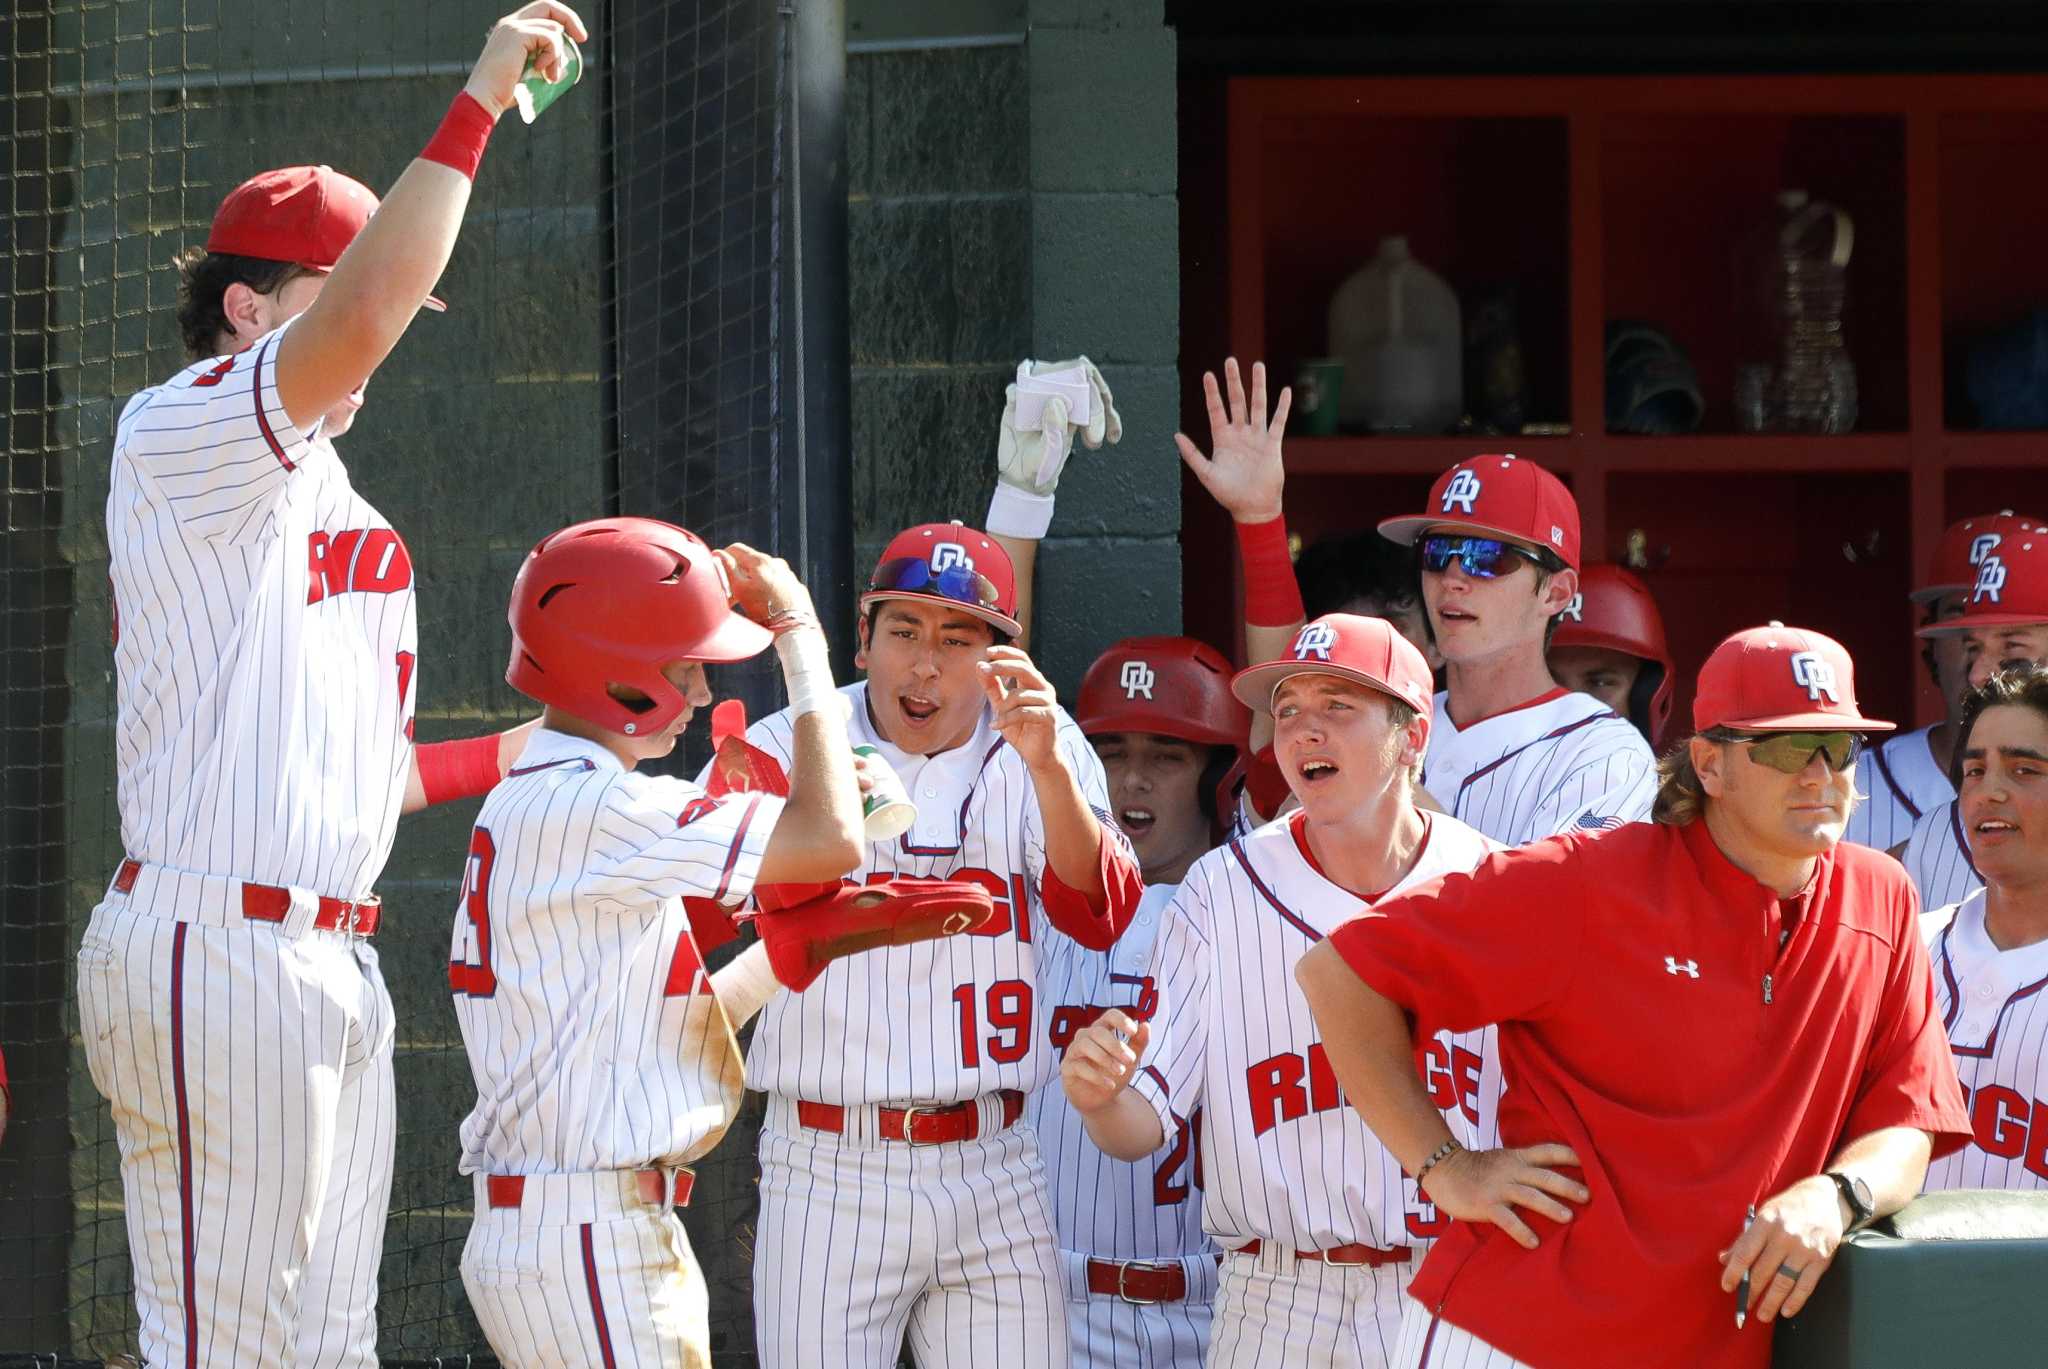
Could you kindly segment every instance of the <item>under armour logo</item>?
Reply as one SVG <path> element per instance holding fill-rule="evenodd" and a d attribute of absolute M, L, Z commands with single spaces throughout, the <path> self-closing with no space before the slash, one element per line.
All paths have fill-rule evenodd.
<path fill-rule="evenodd" d="M 1321 623 L 1310 623 L 1298 634 L 1292 651 L 1296 660 L 1306 660 L 1312 657 L 1329 662 L 1331 650 L 1336 641 L 1335 630 L 1328 625 Z"/>
<path fill-rule="evenodd" d="M 1121 670 L 1120 683 L 1126 694 L 1127 699 L 1136 699 L 1140 694 L 1148 700 L 1153 700 L 1153 688 L 1157 675 L 1144 660 L 1131 660 L 1124 663 Z"/>
<path fill-rule="evenodd" d="M 941 572 L 957 566 L 972 571 L 975 564 L 963 545 L 952 542 L 939 542 L 934 547 L 930 560 L 933 571 Z"/>
<path fill-rule="evenodd" d="M 1694 960 L 1679 961 L 1673 956 L 1667 955 L 1664 959 L 1664 965 L 1667 973 L 1675 976 L 1683 974 L 1695 979 L 1700 977 L 1698 962 Z"/>
<path fill-rule="evenodd" d="M 1575 594 L 1559 616 L 1583 623 L 1583 594 Z"/>
<path fill-rule="evenodd" d="M 1561 527 L 1553 525 L 1550 530 L 1550 538 L 1553 544 L 1561 547 L 1563 544 L 1564 534 Z"/>
<path fill-rule="evenodd" d="M 1998 555 L 1989 553 L 1981 562 L 1972 596 L 1972 602 L 1990 601 L 1999 602 L 2007 577 L 2007 569 Z"/>
<path fill-rule="evenodd" d="M 1836 675 L 1830 662 L 1814 652 L 1800 652 L 1791 656 L 1791 669 L 1796 684 L 1805 687 L 1811 700 L 1819 703 L 1825 695 L 1827 703 L 1840 704 Z"/>
<path fill-rule="evenodd" d="M 1456 472 L 1446 486 L 1442 499 L 1440 512 L 1449 514 L 1455 506 L 1461 506 L 1464 513 L 1471 515 L 1475 513 L 1474 505 L 1481 492 L 1481 481 L 1474 471 L 1467 469 Z"/>
<path fill-rule="evenodd" d="M 2002 543 L 2002 534 L 1995 532 L 1989 532 L 1979 535 L 1972 541 L 1968 557 L 1968 565 L 1979 566 L 1985 558 Z"/>

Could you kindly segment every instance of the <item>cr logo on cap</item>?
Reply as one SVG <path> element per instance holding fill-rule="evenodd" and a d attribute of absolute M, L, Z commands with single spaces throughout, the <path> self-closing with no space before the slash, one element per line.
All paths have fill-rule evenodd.
<path fill-rule="evenodd" d="M 1561 612 L 1560 617 L 1567 618 L 1577 622 L 1583 622 L 1583 593 L 1576 593 Z"/>
<path fill-rule="evenodd" d="M 2007 570 L 1999 556 L 1995 554 L 1987 554 L 1982 561 L 1972 595 L 1972 602 L 1983 601 L 1999 602 L 2007 577 Z"/>
<path fill-rule="evenodd" d="M 1128 699 L 1134 699 L 1141 694 L 1148 700 L 1153 699 L 1153 689 L 1156 679 L 1156 674 L 1145 661 L 1133 659 L 1125 662 L 1121 668 L 1120 683 Z"/>
<path fill-rule="evenodd" d="M 1999 546 L 2002 540 L 2002 534 L 1995 532 L 1988 532 L 1975 537 L 1971 544 L 1968 557 L 1968 564 L 1972 566 L 1980 565 L 1985 558 Z"/>
<path fill-rule="evenodd" d="M 1472 470 L 1459 470 L 1447 484 L 1442 498 L 1440 512 L 1449 514 L 1455 506 L 1461 506 L 1463 512 L 1469 516 L 1475 514 L 1475 503 L 1481 492 L 1482 487 L 1480 479 Z"/>
<path fill-rule="evenodd" d="M 1298 635 L 1292 651 L 1296 660 L 1306 660 L 1312 657 L 1329 662 L 1331 650 L 1336 641 L 1335 630 L 1328 625 L 1321 623 L 1310 623 Z"/>
<path fill-rule="evenodd" d="M 939 542 L 934 546 L 930 561 L 933 571 L 944 571 L 956 566 L 972 571 L 975 564 L 963 545 L 953 542 Z"/>
<path fill-rule="evenodd" d="M 1806 688 L 1810 699 L 1818 703 L 1825 696 L 1827 702 L 1838 705 L 1841 701 L 1837 691 L 1837 680 L 1831 664 L 1817 653 L 1800 651 L 1791 657 L 1791 667 L 1795 683 Z"/>

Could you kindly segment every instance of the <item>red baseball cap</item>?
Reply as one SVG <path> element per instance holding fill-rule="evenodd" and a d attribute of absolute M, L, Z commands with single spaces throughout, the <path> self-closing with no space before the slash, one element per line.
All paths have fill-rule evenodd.
<path fill-rule="evenodd" d="M 1980 628 L 2048 623 L 2048 529 L 2013 519 L 1994 520 L 1993 531 L 1985 533 L 1982 553 L 1960 615 L 1918 629 L 1921 637 L 1945 636 Z M 1996 528 L 1999 521 L 2015 525 L 2009 531 Z M 1988 538 L 2001 530 L 2004 535 L 1994 544 Z"/>
<path fill-rule="evenodd" d="M 1985 554 L 1999 546 L 2005 538 L 2019 532 L 2037 530 L 2043 526 L 2038 519 L 2016 515 L 2009 508 L 1993 515 L 1981 515 L 1957 521 L 1949 526 L 1935 548 L 1924 582 L 1908 595 L 1913 603 L 1926 603 L 1947 595 L 1964 593 L 1972 588 L 1977 576 L 1977 567 Z"/>
<path fill-rule="evenodd" d="M 380 205 L 378 197 L 360 182 L 325 165 L 285 167 L 259 173 L 232 190 L 217 209 L 204 249 L 209 252 L 291 263 L 322 274 L 329 272 Z M 427 308 L 445 312 L 445 302 L 431 295 L 424 302 Z"/>
<path fill-rule="evenodd" d="M 1692 709 L 1695 731 L 1724 727 L 1756 731 L 1839 731 L 1880 732 L 1894 730 L 1895 724 L 1862 717 L 1855 698 L 1853 663 L 1846 649 L 1827 635 L 1774 622 L 1732 634 L 1718 645 L 1700 670 Z"/>
<path fill-rule="evenodd" d="M 1576 571 L 1580 563 L 1580 518 L 1574 498 L 1562 482 L 1535 462 L 1519 459 L 1510 453 L 1477 456 L 1454 465 L 1436 480 L 1429 495 L 1430 512 L 1386 519 L 1377 525 L 1381 535 L 1401 545 L 1411 545 L 1429 529 L 1455 528 L 1507 538 L 1547 550 Z"/>
<path fill-rule="evenodd" d="M 1276 689 L 1287 679 L 1304 674 L 1330 674 L 1354 681 L 1388 694 L 1417 710 L 1427 722 L 1432 712 L 1433 676 L 1421 652 L 1385 619 L 1333 612 L 1307 623 L 1298 634 L 1287 657 L 1254 665 L 1234 675 L 1231 690 L 1247 706 L 1269 712 Z"/>
<path fill-rule="evenodd" d="M 918 525 L 896 535 L 883 551 L 859 604 L 863 613 L 874 602 L 895 599 L 948 603 L 1014 637 L 1020 634 L 1014 570 L 1006 552 L 984 533 L 956 521 Z"/>

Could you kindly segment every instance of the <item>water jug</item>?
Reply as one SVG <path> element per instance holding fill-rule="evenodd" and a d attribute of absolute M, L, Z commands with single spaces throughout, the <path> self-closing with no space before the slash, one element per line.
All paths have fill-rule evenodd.
<path fill-rule="evenodd" d="M 1810 198 L 1804 190 L 1786 190 L 1778 196 L 1779 220 L 1769 269 L 1778 354 L 1770 405 L 1776 429 L 1798 432 L 1845 433 L 1854 428 L 1858 409 L 1855 370 L 1845 345 L 1842 325 L 1846 299 L 1846 269 L 1853 251 L 1854 231 L 1850 217 L 1838 208 Z"/>
<path fill-rule="evenodd" d="M 1458 299 L 1447 283 L 1411 257 L 1405 237 L 1382 238 L 1375 258 L 1345 281 L 1333 298 L 1329 310 L 1329 351 L 1345 363 L 1339 414 L 1343 426 L 1381 433 L 1439 434 L 1455 427 L 1462 413 L 1462 337 Z"/>

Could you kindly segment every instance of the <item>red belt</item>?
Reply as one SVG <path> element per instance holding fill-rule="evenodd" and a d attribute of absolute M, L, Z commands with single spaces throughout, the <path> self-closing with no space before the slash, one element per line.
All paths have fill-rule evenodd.
<path fill-rule="evenodd" d="M 651 1205 L 663 1204 L 668 1174 L 673 1174 L 673 1195 L 669 1205 L 676 1207 L 687 1207 L 694 1185 L 694 1171 L 687 1169 L 666 1170 L 652 1168 L 635 1171 L 638 1194 L 642 1201 Z M 487 1177 L 486 1186 L 489 1206 L 494 1209 L 516 1209 L 522 1206 L 527 1175 L 492 1175 Z"/>
<path fill-rule="evenodd" d="M 320 897 L 312 927 L 318 930 L 341 931 L 365 937 L 375 935 L 381 916 L 381 900 L 375 895 L 356 901 Z M 243 881 L 241 885 L 242 913 L 246 919 L 282 923 L 291 911 L 291 895 L 289 889 Z M 124 894 L 131 892 L 143 866 L 133 859 L 124 859 L 113 883 L 114 889 Z"/>
<path fill-rule="evenodd" d="M 1413 1251 L 1408 1247 L 1378 1248 L 1360 1244 L 1349 1244 L 1321 1250 L 1295 1251 L 1297 1260 L 1317 1261 L 1332 1265 L 1378 1267 L 1409 1262 Z M 1256 1256 L 1262 1248 L 1262 1240 L 1255 1239 L 1233 1252 L 1237 1254 Z"/>
<path fill-rule="evenodd" d="M 1179 1263 L 1120 1262 L 1090 1258 L 1086 1265 L 1087 1287 L 1092 1294 L 1118 1297 L 1131 1304 L 1152 1304 L 1183 1301 L 1188 1292 L 1185 1268 Z"/>
<path fill-rule="evenodd" d="M 903 1108 L 878 1107 L 880 1138 L 919 1146 L 973 1140 L 980 1134 L 980 1113 L 976 1099 L 952 1104 Z M 798 1123 L 810 1129 L 844 1134 L 846 1110 L 843 1106 L 797 1100 Z M 1001 1130 L 1013 1126 L 1023 1113 L 1025 1095 L 1013 1090 L 998 1090 L 1002 1106 Z"/>

